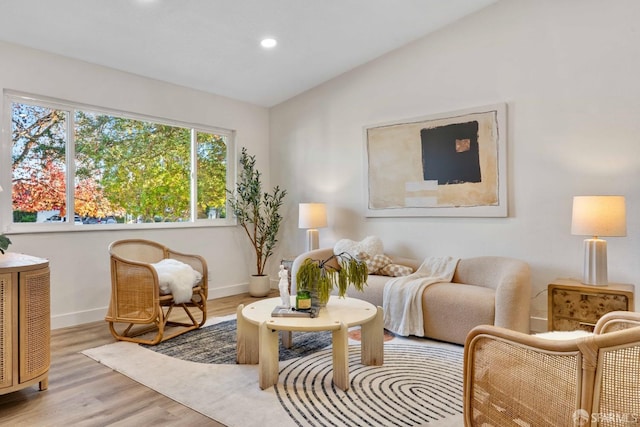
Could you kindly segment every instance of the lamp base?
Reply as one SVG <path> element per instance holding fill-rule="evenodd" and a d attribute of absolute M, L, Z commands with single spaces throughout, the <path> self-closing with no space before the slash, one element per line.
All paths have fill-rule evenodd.
<path fill-rule="evenodd" d="M 307 237 L 306 250 L 307 252 L 313 250 L 318 249 L 319 247 L 319 231 L 316 229 L 308 229 L 307 232 Z"/>
<path fill-rule="evenodd" d="M 583 283 L 587 285 L 603 286 L 607 286 L 608 282 L 607 261 L 607 246 L 606 241 L 602 239 L 593 238 L 584 240 L 584 260 Z"/>

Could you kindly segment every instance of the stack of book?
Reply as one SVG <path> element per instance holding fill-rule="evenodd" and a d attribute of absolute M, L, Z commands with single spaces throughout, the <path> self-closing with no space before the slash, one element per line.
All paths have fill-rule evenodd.
<path fill-rule="evenodd" d="M 293 307 L 276 306 L 272 312 L 271 317 L 304 317 L 313 318 L 317 317 L 319 309 L 318 307 L 311 307 L 310 309 L 298 310 Z"/>

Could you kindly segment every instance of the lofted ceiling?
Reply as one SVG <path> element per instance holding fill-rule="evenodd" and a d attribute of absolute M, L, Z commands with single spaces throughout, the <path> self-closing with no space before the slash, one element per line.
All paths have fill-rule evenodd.
<path fill-rule="evenodd" d="M 275 105 L 328 80 L 492 4 L 498 0 L 107 0 L 0 0 L 0 40 L 30 47 L 267 107 Z M 259 41 L 266 37 L 276 38 L 278 45 L 270 50 L 262 48 Z"/>

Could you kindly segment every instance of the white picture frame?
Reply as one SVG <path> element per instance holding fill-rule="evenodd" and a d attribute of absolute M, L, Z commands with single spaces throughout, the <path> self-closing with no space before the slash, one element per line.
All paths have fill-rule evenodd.
<path fill-rule="evenodd" d="M 373 125 L 364 127 L 365 157 L 366 217 L 508 217 L 507 200 L 507 145 L 506 104 L 495 104 L 480 107 Z"/>

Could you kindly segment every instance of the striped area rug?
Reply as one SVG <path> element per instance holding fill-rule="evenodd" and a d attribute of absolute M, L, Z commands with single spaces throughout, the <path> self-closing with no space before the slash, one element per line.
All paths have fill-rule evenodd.
<path fill-rule="evenodd" d="M 218 364 L 236 364 L 237 323 L 236 318 L 191 331 L 155 345 L 141 345 L 144 347 L 165 355 L 192 362 Z M 279 360 L 283 361 L 308 355 L 331 345 L 332 337 L 330 330 L 319 332 L 295 332 L 295 346 L 286 349 L 280 342 Z"/>
<path fill-rule="evenodd" d="M 262 391 L 258 385 L 258 367 L 254 365 L 238 365 L 230 361 L 234 356 L 233 345 L 224 341 L 234 336 L 231 322 L 209 330 L 227 331 L 216 339 L 225 356 L 219 358 L 209 350 L 203 351 L 203 345 L 210 345 L 211 335 L 194 334 L 189 338 L 173 342 L 171 351 L 174 355 L 149 349 L 132 343 L 118 342 L 93 349 L 82 351 L 85 355 L 229 427 L 242 427 L 399 426 L 457 427 L 462 425 L 462 399 L 463 347 L 424 339 L 387 336 L 384 341 L 384 366 L 367 366 L 360 363 L 359 329 L 350 330 L 349 351 L 349 368 L 350 388 L 345 392 L 332 385 L 332 356 L 330 348 L 315 349 L 303 356 L 280 361 L 279 384 Z M 207 360 L 191 360 L 197 352 L 209 353 Z M 321 347 L 322 336 L 308 342 Z M 294 347 L 300 341 L 294 334 Z"/>
<path fill-rule="evenodd" d="M 359 346 L 350 346 L 350 389 L 345 392 L 332 385 L 332 359 L 331 350 L 324 350 L 293 362 L 281 370 L 279 383 L 274 387 L 280 403 L 289 415 L 301 426 L 406 426 L 427 425 L 462 413 L 462 347 L 423 345 L 391 343 L 385 345 L 384 366 L 378 367 L 361 365 Z"/>

